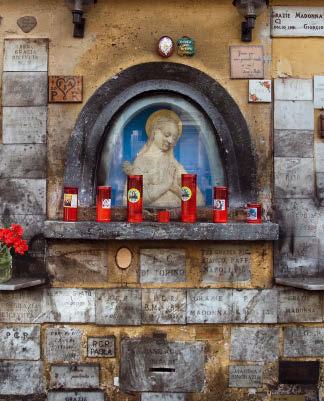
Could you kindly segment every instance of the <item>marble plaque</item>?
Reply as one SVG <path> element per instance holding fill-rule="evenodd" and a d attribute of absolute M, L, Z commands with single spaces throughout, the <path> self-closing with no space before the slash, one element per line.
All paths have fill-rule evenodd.
<path fill-rule="evenodd" d="M 41 72 L 47 72 L 48 66 L 48 39 L 4 39 L 4 62 L 3 71 L 18 72 L 26 71 Z"/>
<path fill-rule="evenodd" d="M 45 300 L 45 310 L 44 321 L 49 322 L 64 322 L 69 323 L 73 322 L 78 323 L 90 323 L 95 322 L 95 294 L 94 290 L 84 289 L 57 288 L 52 288 L 44 292 Z"/>
<path fill-rule="evenodd" d="M 50 373 L 50 388 L 57 389 L 62 388 L 66 388 L 70 389 L 75 388 L 99 388 L 99 364 L 72 364 L 66 365 L 52 365 Z"/>
<path fill-rule="evenodd" d="M 114 358 L 115 356 L 115 340 L 116 342 L 115 336 L 108 336 L 104 337 L 89 337 L 88 339 L 87 352 L 87 356 L 89 357 L 100 358 Z"/>
<path fill-rule="evenodd" d="M 319 142 L 315 144 L 315 152 L 316 170 L 318 172 L 324 172 L 324 142 Z"/>
<path fill-rule="evenodd" d="M 269 103 L 272 101 L 271 88 L 272 83 L 271 80 L 249 80 L 249 102 L 252 103 Z"/>
<path fill-rule="evenodd" d="M 233 365 L 229 367 L 229 387 L 244 388 L 255 388 L 262 387 L 262 369 L 263 369 L 262 365 Z"/>
<path fill-rule="evenodd" d="M 312 79 L 306 79 L 284 78 L 276 78 L 274 81 L 274 92 L 276 100 L 293 100 L 297 101 L 308 100 L 313 101 L 313 84 Z"/>
<path fill-rule="evenodd" d="M 279 322 L 287 323 L 292 322 L 322 322 L 322 299 L 320 293 L 314 293 L 305 291 L 291 290 L 286 291 L 279 291 L 278 314 L 278 318 Z"/>
<path fill-rule="evenodd" d="M 0 292 L 0 322 L 15 323 L 41 323 L 43 310 L 42 305 L 42 292 L 38 290 L 32 291 L 20 291 L 9 293 L 11 292 Z"/>
<path fill-rule="evenodd" d="M 45 357 L 48 362 L 72 362 L 81 360 L 81 356 L 82 350 L 81 341 L 83 332 L 81 330 L 72 328 L 46 328 L 45 351 Z"/>
<path fill-rule="evenodd" d="M 249 246 L 233 245 L 225 245 L 216 245 L 211 248 L 206 249 L 202 249 L 202 280 L 204 283 L 227 282 L 232 282 L 249 281 L 251 277 L 251 250 Z"/>
<path fill-rule="evenodd" d="M 46 143 L 47 110 L 47 107 L 43 107 L 3 107 L 3 119 L 2 123 L 3 135 L 3 144 L 36 143 Z"/>
<path fill-rule="evenodd" d="M 45 392 L 44 376 L 43 367 L 43 362 L 38 361 L 10 362 L 6 362 L 0 361 L 0 376 L 3 380 L 0 380 L 0 395 L 16 395 L 39 394 Z"/>
<path fill-rule="evenodd" d="M 47 400 L 50 401 L 104 401 L 105 399 L 104 393 L 99 391 L 93 392 L 84 392 L 80 391 L 76 392 L 71 392 L 66 391 L 62 392 L 48 392 L 48 396 Z"/>
<path fill-rule="evenodd" d="M 142 324 L 186 324 L 186 291 L 182 289 L 142 289 Z"/>
<path fill-rule="evenodd" d="M 232 328 L 231 333 L 231 345 L 230 360 L 253 361 L 267 361 L 269 362 L 274 361 L 278 358 L 279 350 L 279 329 L 269 327 L 265 328 L 245 327 L 238 327 L 236 328 Z"/>
<path fill-rule="evenodd" d="M 186 397 L 185 394 L 177 393 L 142 393 L 141 396 L 141 401 L 185 401 Z"/>
<path fill-rule="evenodd" d="M 288 327 L 284 329 L 284 357 L 319 357 L 324 356 L 324 328 L 304 327 Z"/>
<path fill-rule="evenodd" d="M 312 101 L 300 101 L 280 100 L 276 100 L 274 106 L 274 129 L 287 130 L 314 130 L 314 107 Z"/>
<path fill-rule="evenodd" d="M 78 102 L 82 102 L 82 98 L 83 76 L 49 76 L 49 101 L 50 103 Z"/>
<path fill-rule="evenodd" d="M 314 108 L 317 109 L 323 109 L 324 107 L 324 76 L 314 76 Z"/>
<path fill-rule="evenodd" d="M 263 50 L 263 46 L 230 46 L 230 55 L 231 77 L 233 79 L 256 79 L 264 77 L 264 67 Z"/>
<path fill-rule="evenodd" d="M 186 282 L 186 255 L 185 250 L 181 249 L 140 249 L 140 283 L 171 283 Z"/>
<path fill-rule="evenodd" d="M 313 158 L 302 158 L 274 157 L 275 187 L 274 191 L 276 198 L 312 198 L 314 189 L 314 163 Z"/>
<path fill-rule="evenodd" d="M 304 37 L 317 36 L 321 37 L 324 36 L 324 7 L 309 7 L 291 6 L 293 7 L 285 6 L 272 7 L 271 14 L 271 37 Z"/>
<path fill-rule="evenodd" d="M 97 290 L 96 295 L 96 324 L 119 325 L 141 325 L 141 290 L 137 289 L 107 289 L 105 290 Z"/>
<path fill-rule="evenodd" d="M 37 23 L 37 19 L 33 16 L 23 16 L 17 20 L 17 24 L 23 32 L 28 33 L 34 29 L 36 27 Z"/>
<path fill-rule="evenodd" d="M 309 130 L 274 130 L 274 157 L 297 157 L 312 158 L 314 155 L 314 132 Z"/>
<path fill-rule="evenodd" d="M 317 194 L 319 198 L 323 201 L 324 197 L 324 173 L 316 173 L 316 180 Z"/>
<path fill-rule="evenodd" d="M 30 326 L 26 327 L 20 326 L 15 327 L 5 327 L 0 329 L 0 359 L 32 360 L 40 360 L 40 326 Z"/>

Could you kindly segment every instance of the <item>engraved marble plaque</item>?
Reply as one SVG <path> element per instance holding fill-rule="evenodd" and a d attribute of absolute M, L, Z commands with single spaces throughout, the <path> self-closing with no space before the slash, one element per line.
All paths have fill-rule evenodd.
<path fill-rule="evenodd" d="M 264 73 L 263 46 L 230 46 L 230 56 L 231 74 L 231 78 L 240 79 L 255 79 L 264 77 Z"/>
<path fill-rule="evenodd" d="M 284 357 L 310 357 L 312 356 L 317 357 L 324 356 L 324 328 L 304 327 L 288 327 L 284 329 Z"/>
<path fill-rule="evenodd" d="M 48 68 L 48 39 L 5 39 L 4 44 L 4 62 L 3 71 L 20 72 L 25 71 L 42 72 L 42 71 L 46 72 Z"/>
<path fill-rule="evenodd" d="M 283 322 L 287 323 L 292 322 L 322 322 L 322 301 L 320 293 L 314 293 L 305 291 L 291 290 L 287 291 L 279 291 L 278 314 L 278 318 L 279 322 Z"/>
<path fill-rule="evenodd" d="M 121 325 L 141 325 L 141 290 L 137 289 L 108 289 L 106 290 L 97 290 L 96 295 L 96 324 Z"/>
<path fill-rule="evenodd" d="M 255 388 L 262 387 L 262 371 L 263 367 L 260 365 L 233 365 L 229 367 L 229 387 L 244 388 Z"/>
<path fill-rule="evenodd" d="M 274 129 L 290 130 L 294 129 L 298 130 L 314 130 L 314 107 L 312 101 L 303 101 L 281 100 L 276 100 L 274 103 Z"/>
<path fill-rule="evenodd" d="M 42 322 L 42 314 L 43 310 L 42 305 L 42 292 L 38 290 L 33 291 L 29 291 L 7 292 L 0 292 L 0 322 L 15 323 L 38 323 Z"/>
<path fill-rule="evenodd" d="M 324 76 L 314 76 L 314 108 L 319 109 L 323 109 L 324 107 Z"/>
<path fill-rule="evenodd" d="M 82 392 L 84 391 L 72 392 L 65 391 L 63 392 L 50 392 L 49 391 L 47 400 L 50 401 L 104 401 L 105 399 L 104 393 L 99 391 L 93 392 Z"/>
<path fill-rule="evenodd" d="M 250 280 L 251 276 L 251 250 L 249 246 L 233 245 L 225 245 L 216 245 L 211 248 L 202 250 L 202 280 L 204 283 L 227 282 L 237 282 Z"/>
<path fill-rule="evenodd" d="M 100 384 L 99 381 L 99 364 L 70 364 L 68 365 L 52 365 L 50 373 L 50 387 L 55 389 L 64 388 L 72 389 L 73 388 L 98 388 Z"/>
<path fill-rule="evenodd" d="M 40 359 L 40 326 L 30 326 L 26 327 L 20 326 L 15 327 L 5 327 L 0 329 L 0 359 L 32 360 L 36 360 Z"/>
<path fill-rule="evenodd" d="M 45 351 L 45 357 L 48 362 L 63 362 L 65 361 L 70 362 L 77 361 L 81 360 L 81 351 L 82 353 L 81 341 L 83 332 L 81 330 L 72 328 L 46 328 Z"/>
<path fill-rule="evenodd" d="M 314 155 L 314 132 L 310 130 L 274 130 L 274 157 L 306 157 L 312 158 Z"/>
<path fill-rule="evenodd" d="M 88 339 L 87 352 L 87 356 L 89 357 L 102 358 L 114 358 L 115 356 L 115 340 L 116 342 L 115 336 L 107 336 L 103 337 L 89 337 Z"/>
<path fill-rule="evenodd" d="M 274 84 L 275 100 L 294 100 L 299 101 L 304 100 L 308 100 L 313 101 L 313 84 L 312 79 L 305 79 L 283 78 L 277 78 L 274 80 Z"/>
<path fill-rule="evenodd" d="M 320 142 L 315 144 L 315 152 L 316 170 L 318 172 L 324 172 L 324 143 L 322 142 Z"/>
<path fill-rule="evenodd" d="M 172 283 L 185 282 L 186 280 L 185 250 L 181 249 L 140 249 L 140 283 Z"/>
<path fill-rule="evenodd" d="M 82 94 L 83 80 L 82 76 L 49 76 L 49 102 L 51 103 L 64 102 L 82 102 Z"/>
<path fill-rule="evenodd" d="M 232 328 L 231 333 L 231 347 L 230 358 L 231 360 L 254 361 L 274 361 L 278 358 L 279 348 L 279 328 L 269 328 L 239 327 L 237 328 Z"/>
<path fill-rule="evenodd" d="M 186 324 L 186 291 L 181 289 L 142 289 L 142 324 Z"/>
<path fill-rule="evenodd" d="M 177 393 L 142 393 L 141 396 L 141 401 L 185 401 L 186 397 L 185 394 Z"/>

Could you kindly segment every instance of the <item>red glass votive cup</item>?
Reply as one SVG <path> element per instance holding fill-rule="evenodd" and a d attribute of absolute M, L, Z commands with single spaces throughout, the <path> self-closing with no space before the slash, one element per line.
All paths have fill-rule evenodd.
<path fill-rule="evenodd" d="M 143 175 L 129 175 L 127 181 L 127 221 L 134 223 L 139 223 L 143 221 L 142 213 L 143 201 Z"/>
<path fill-rule="evenodd" d="M 254 224 L 258 224 L 262 223 L 261 204 L 255 203 L 249 203 L 246 205 L 247 219 L 247 223 Z"/>
<path fill-rule="evenodd" d="M 96 209 L 96 218 L 97 222 L 110 222 L 111 220 L 111 187 L 109 186 L 98 186 L 97 188 Z"/>
<path fill-rule="evenodd" d="M 217 186 L 219 187 L 214 187 L 214 198 L 213 203 L 214 201 L 213 210 L 213 222 L 218 223 L 227 223 L 228 219 L 228 188 L 223 186 Z"/>
<path fill-rule="evenodd" d="M 63 220 L 66 222 L 76 222 L 77 220 L 78 208 L 78 188 L 76 187 L 64 187 L 63 209 L 64 211 L 63 216 Z"/>
<path fill-rule="evenodd" d="M 196 195 L 197 197 L 197 178 L 196 174 L 181 174 L 181 186 L 182 184 L 181 193 L 181 216 L 182 222 L 192 223 L 196 222 L 197 216 Z"/>
<path fill-rule="evenodd" d="M 167 210 L 159 210 L 157 214 L 157 219 L 159 223 L 166 223 L 170 222 L 170 212 Z"/>

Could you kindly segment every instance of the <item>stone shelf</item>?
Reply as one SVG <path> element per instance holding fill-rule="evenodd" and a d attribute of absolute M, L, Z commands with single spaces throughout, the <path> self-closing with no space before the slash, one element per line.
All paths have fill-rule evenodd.
<path fill-rule="evenodd" d="M 43 278 L 14 278 L 4 283 L 0 283 L 0 291 L 12 291 L 19 290 L 23 289 L 40 285 L 45 283 L 45 279 Z"/>
<path fill-rule="evenodd" d="M 303 277 L 299 278 L 275 278 L 275 280 L 276 284 L 280 284 L 281 285 L 286 286 L 303 289 L 307 290 L 314 291 L 324 290 L 324 277 Z"/>
<path fill-rule="evenodd" d="M 272 223 L 253 224 L 232 222 L 225 224 L 220 224 L 201 222 L 190 224 L 176 222 L 167 224 L 151 222 L 145 222 L 137 224 L 122 222 L 100 223 L 89 221 L 82 221 L 73 223 L 60 221 L 45 221 L 44 236 L 49 239 L 73 239 L 96 240 L 188 240 L 195 241 L 200 240 L 223 241 L 270 241 L 277 240 L 279 235 L 279 225 Z"/>

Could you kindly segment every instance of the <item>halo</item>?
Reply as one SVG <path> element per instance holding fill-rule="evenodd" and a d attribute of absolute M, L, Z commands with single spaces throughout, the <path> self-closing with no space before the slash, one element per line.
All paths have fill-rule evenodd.
<path fill-rule="evenodd" d="M 147 120 L 145 127 L 146 133 L 149 138 L 152 132 L 152 129 L 156 121 L 163 118 L 164 119 L 168 119 L 172 121 L 177 125 L 178 129 L 179 136 L 181 135 L 183 126 L 182 122 L 180 118 L 174 111 L 166 109 L 162 109 L 152 113 Z"/>

